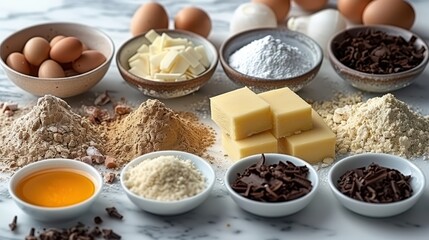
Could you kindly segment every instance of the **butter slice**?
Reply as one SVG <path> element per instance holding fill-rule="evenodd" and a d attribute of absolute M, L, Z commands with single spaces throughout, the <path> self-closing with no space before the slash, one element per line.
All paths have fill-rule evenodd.
<path fill-rule="evenodd" d="M 335 158 L 335 154 L 336 136 L 329 127 L 324 121 L 322 117 L 317 114 L 313 109 L 312 114 L 313 127 L 311 130 L 303 132 L 299 134 L 290 136 L 280 140 L 279 145 L 281 152 L 300 158 L 312 164 L 320 162 L 327 158 Z"/>
<path fill-rule="evenodd" d="M 225 151 L 229 156 L 232 160 L 238 160 L 245 157 L 256 154 L 267 153 L 275 153 L 278 151 L 277 146 L 277 139 L 272 135 L 270 131 L 265 131 L 267 132 L 260 133 L 244 139 L 238 140 L 233 140 L 228 136 L 226 134 L 222 134 L 222 145 Z"/>
<path fill-rule="evenodd" d="M 259 133 L 272 129 L 272 118 L 269 105 L 256 94 L 246 87 L 244 87 L 239 89 L 232 91 L 210 98 L 211 108 L 211 116 L 213 121 L 220 127 L 222 131 L 228 135 L 234 140 L 242 139 L 250 136 Z"/>
<path fill-rule="evenodd" d="M 161 36 L 154 30 L 152 29 L 145 34 L 145 38 L 149 40 L 152 43 L 159 37 Z"/>
<path fill-rule="evenodd" d="M 292 135 L 296 132 L 304 131 L 308 130 L 312 128 L 312 119 L 311 106 L 290 89 L 286 87 L 258 94 L 264 100 L 270 105 L 273 118 L 273 127 L 272 132 L 275 137 L 279 138 Z"/>

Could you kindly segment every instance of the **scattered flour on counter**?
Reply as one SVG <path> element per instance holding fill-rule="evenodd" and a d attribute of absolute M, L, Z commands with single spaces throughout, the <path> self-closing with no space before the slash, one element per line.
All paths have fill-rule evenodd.
<path fill-rule="evenodd" d="M 345 101 L 337 101 L 341 107 L 335 107 L 336 104 L 320 103 L 312 105 L 325 119 L 328 124 L 337 135 L 337 143 L 336 145 L 337 153 L 344 154 L 348 153 L 379 152 L 388 153 L 403 156 L 409 158 L 426 157 L 429 153 L 429 118 L 422 115 L 414 111 L 405 103 L 397 99 L 391 94 L 383 95 L 385 96 L 372 98 L 364 102 L 359 102 L 358 97 L 354 97 Z M 349 105 L 340 104 L 348 101 L 349 102 L 356 102 Z M 329 109 L 332 111 L 325 111 Z"/>
<path fill-rule="evenodd" d="M 311 62 L 305 54 L 296 47 L 283 42 L 279 39 L 275 39 L 273 36 L 269 35 L 261 39 L 255 40 L 241 48 L 232 54 L 229 59 L 229 63 L 231 67 L 240 72 L 255 77 L 273 79 L 287 78 L 299 75 L 311 68 Z"/>

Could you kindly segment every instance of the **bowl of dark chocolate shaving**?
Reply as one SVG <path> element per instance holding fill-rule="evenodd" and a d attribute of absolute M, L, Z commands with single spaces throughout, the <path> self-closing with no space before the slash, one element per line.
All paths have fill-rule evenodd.
<path fill-rule="evenodd" d="M 381 153 L 364 153 L 344 158 L 332 166 L 328 175 L 328 183 L 334 195 L 341 204 L 346 208 L 356 213 L 370 217 L 387 217 L 397 215 L 406 211 L 413 207 L 418 200 L 423 194 L 425 186 L 425 178 L 421 170 L 414 164 L 408 160 L 398 156 Z"/>
<path fill-rule="evenodd" d="M 369 26 L 360 26 L 347 29 L 338 33 L 330 39 L 328 46 L 328 54 L 331 65 L 340 77 L 349 83 L 354 87 L 369 92 L 390 92 L 407 86 L 414 82 L 424 70 L 428 63 L 428 46 L 425 41 L 414 33 L 405 29 L 392 26 L 382 25 L 371 25 Z"/>
<path fill-rule="evenodd" d="M 240 160 L 233 164 L 227 171 L 225 177 L 225 185 L 230 195 L 236 204 L 244 210 L 258 216 L 267 217 L 280 217 L 293 214 L 305 208 L 312 200 L 316 194 L 319 185 L 319 181 L 317 173 L 311 165 L 303 160 L 292 156 L 281 154 L 269 153 L 267 154 L 259 154 L 247 157 Z"/>

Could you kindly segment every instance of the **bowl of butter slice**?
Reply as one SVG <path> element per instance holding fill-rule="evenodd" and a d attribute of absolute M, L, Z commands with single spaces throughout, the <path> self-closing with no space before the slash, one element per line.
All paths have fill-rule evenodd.
<path fill-rule="evenodd" d="M 172 30 L 151 30 L 128 40 L 119 48 L 116 61 L 120 74 L 127 83 L 140 91 L 145 95 L 152 97 L 164 99 L 173 98 L 184 96 L 194 92 L 198 90 L 210 80 L 216 68 L 218 61 L 218 54 L 216 49 L 211 42 L 204 38 L 188 31 Z"/>

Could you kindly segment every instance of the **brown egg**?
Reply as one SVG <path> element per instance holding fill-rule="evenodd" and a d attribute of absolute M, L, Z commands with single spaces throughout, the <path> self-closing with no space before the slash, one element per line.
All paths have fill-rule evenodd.
<path fill-rule="evenodd" d="M 383 24 L 397 26 L 406 29 L 410 29 L 414 23 L 415 17 L 415 12 L 413 8 L 407 1 L 399 0 L 377 0 L 369 3 L 365 9 L 363 13 L 363 21 L 364 25 L 375 24 Z"/>
<path fill-rule="evenodd" d="M 276 16 L 277 20 L 277 22 L 283 22 L 287 15 L 288 15 L 290 8 L 290 0 L 252 0 L 252 2 L 256 2 L 265 4 L 266 5 L 272 9 Z"/>
<path fill-rule="evenodd" d="M 65 75 L 64 71 L 60 65 L 56 62 L 50 59 L 49 59 L 45 61 L 40 65 L 38 73 L 38 77 L 43 78 L 58 78 L 65 77 Z"/>
<path fill-rule="evenodd" d="M 106 57 L 100 52 L 96 50 L 88 50 L 83 52 L 81 56 L 76 60 L 73 62 L 72 67 L 76 72 L 81 73 L 87 72 L 96 68 L 106 61 Z"/>
<path fill-rule="evenodd" d="M 83 46 L 81 41 L 75 37 L 67 37 L 58 41 L 52 48 L 50 52 L 50 56 L 51 58 L 59 63 L 64 63 L 71 62 L 79 58 L 82 53 L 82 50 Z"/>
<path fill-rule="evenodd" d="M 59 41 L 65 38 L 66 37 L 62 35 L 59 35 L 55 36 L 55 37 L 51 39 L 50 44 L 51 48 L 52 47 Z"/>
<path fill-rule="evenodd" d="M 131 21 L 130 29 L 133 36 L 139 35 L 152 29 L 167 29 L 168 27 L 169 21 L 167 13 L 165 9 L 161 4 L 154 2 L 150 2 L 142 5 L 134 14 Z"/>
<path fill-rule="evenodd" d="M 185 30 L 188 31 L 193 32 L 202 36 L 207 37 L 210 33 L 212 25 L 211 20 L 208 14 L 203 10 L 199 8 L 195 7 L 185 7 L 178 12 L 175 17 L 174 22 L 175 29 Z"/>
<path fill-rule="evenodd" d="M 33 65 L 38 66 L 45 60 L 49 58 L 49 53 L 51 48 L 48 41 L 45 39 L 41 37 L 32 37 L 34 38 L 29 39 L 26 43 L 23 50 L 23 54 L 28 62 Z"/>
<path fill-rule="evenodd" d="M 323 9 L 327 4 L 328 0 L 294 0 L 295 3 L 302 9 L 306 11 L 313 12 Z"/>
<path fill-rule="evenodd" d="M 337 3 L 337 7 L 340 13 L 345 17 L 352 22 L 357 23 L 362 23 L 362 18 L 363 12 L 366 7 L 372 0 L 338 0 Z"/>
<path fill-rule="evenodd" d="M 6 64 L 11 68 L 16 71 L 23 74 L 30 75 L 31 72 L 30 65 L 23 54 L 18 52 L 14 52 L 10 54 L 9 54 L 6 60 Z"/>

